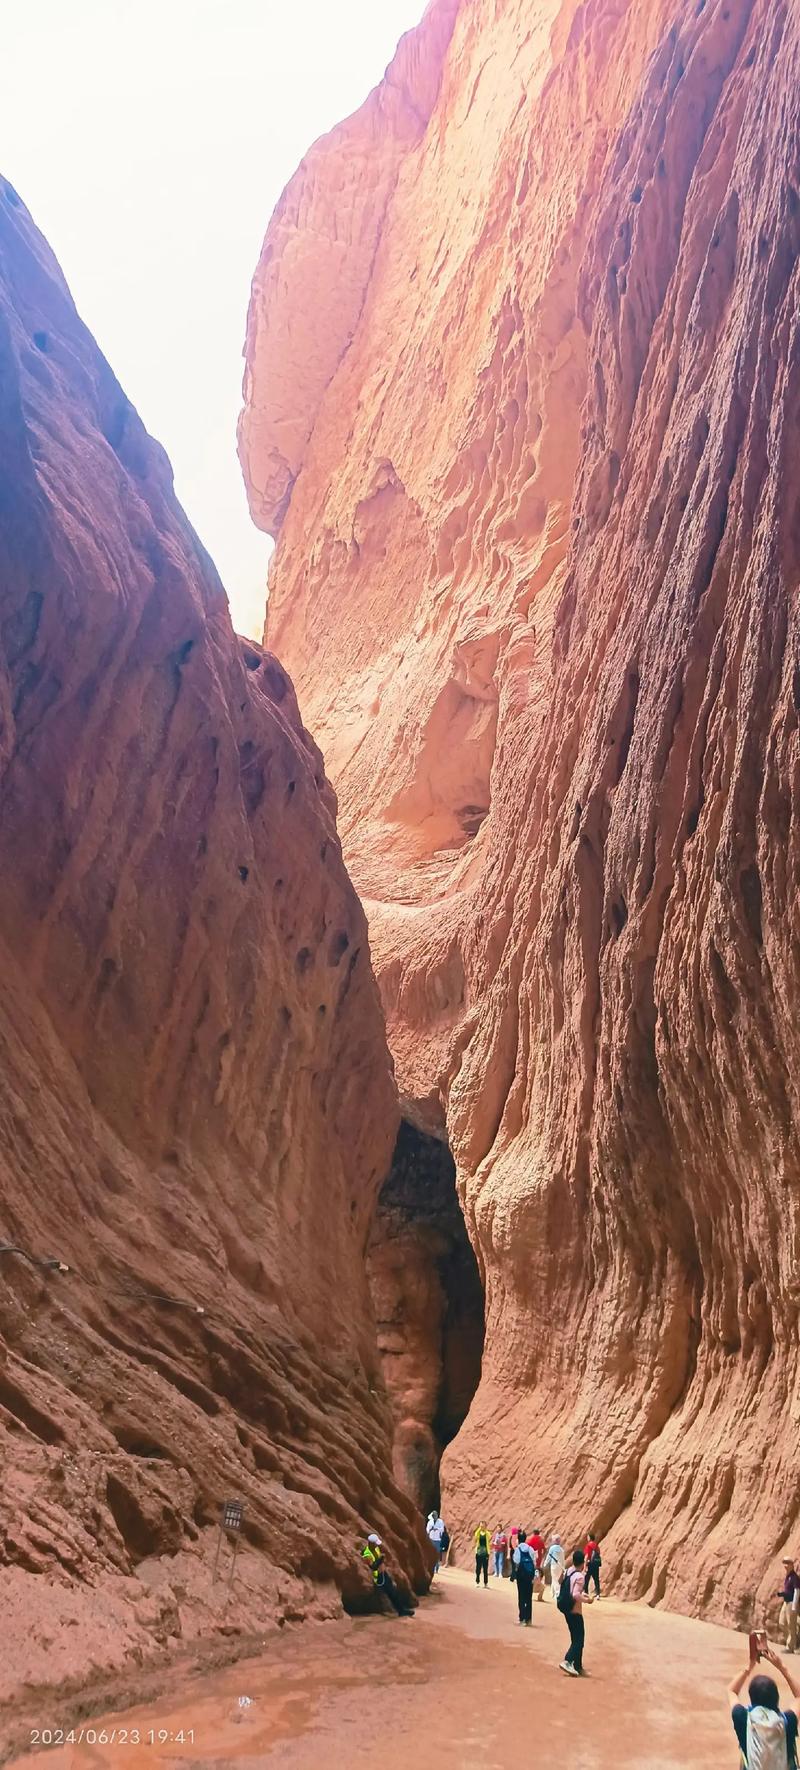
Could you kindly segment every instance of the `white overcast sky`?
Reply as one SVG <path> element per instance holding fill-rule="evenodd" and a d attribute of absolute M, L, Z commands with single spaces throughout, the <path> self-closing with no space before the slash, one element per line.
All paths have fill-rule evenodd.
<path fill-rule="evenodd" d="M 262 624 L 268 541 L 250 523 L 235 448 L 248 289 L 268 220 L 280 192 L 311 142 L 357 106 L 380 77 L 402 32 L 420 19 L 425 0 L 3 0 L 0 60 L 0 171 L 15 185 L 59 258 L 78 307 L 148 427 L 171 455 L 179 495 L 225 580 L 236 626 L 257 636 Z"/>

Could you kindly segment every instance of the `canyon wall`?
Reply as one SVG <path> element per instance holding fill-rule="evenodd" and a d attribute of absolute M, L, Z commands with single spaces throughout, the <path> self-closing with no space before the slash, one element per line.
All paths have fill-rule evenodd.
<path fill-rule="evenodd" d="M 484 1300 L 480 1276 L 456 1193 L 454 1161 L 445 1141 L 424 1132 L 406 1118 L 402 1121 L 390 1169 L 379 1195 L 368 1249 L 368 1272 L 382 1362 L 394 1416 L 394 1468 L 397 1481 L 424 1516 L 439 1502 L 441 1454 L 462 1426 L 479 1384 L 484 1337 Z"/>
<path fill-rule="evenodd" d="M 78 317 L 57 266 L 12 187 L 0 182 L 0 1468 L 0 1605 L 4 1726 L 24 1712 L 24 1692 L 65 1688 L 217 1632 L 233 1641 L 305 1615 L 331 1615 L 372 1597 L 356 1555 L 359 1533 L 379 1527 L 409 1578 L 425 1582 L 414 1509 L 391 1481 L 389 1420 L 363 1261 L 374 1203 L 390 1164 L 399 1113 L 363 914 L 345 872 L 321 756 L 301 724 L 290 680 L 274 657 L 234 636 L 221 582 L 174 498 L 171 472 Z M 228 1546 L 212 1583 L 220 1503 L 243 1500 L 245 1526 L 233 1585 Z"/>
<path fill-rule="evenodd" d="M 279 206 L 254 281 L 240 450 L 256 519 L 279 538 L 270 576 L 269 628 L 336 785 L 345 856 L 365 904 L 402 1095 L 419 1123 L 447 1127 L 463 1209 L 486 1289 L 486 1337 L 481 1382 L 467 1422 L 443 1458 L 443 1510 L 460 1541 L 485 1512 L 604 1534 L 607 1571 L 622 1592 L 739 1622 L 774 1589 L 776 1556 L 800 1550 L 798 1309 L 800 1208 L 799 835 L 800 23 L 784 0 L 436 0 L 363 110 L 310 151 Z M 334 247 L 353 239 L 359 256 L 340 277 Z"/>

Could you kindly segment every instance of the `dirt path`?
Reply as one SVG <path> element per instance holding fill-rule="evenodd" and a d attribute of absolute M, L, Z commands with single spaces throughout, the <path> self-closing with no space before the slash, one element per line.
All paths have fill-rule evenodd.
<path fill-rule="evenodd" d="M 367 1619 L 307 1627 L 271 1646 L 267 1656 L 188 1682 L 149 1707 L 84 1724 L 96 1730 L 139 1729 L 144 1743 L 83 1744 L 25 1756 L 16 1763 L 46 1763 L 49 1770 L 134 1770 L 165 1763 L 177 1770 L 225 1770 L 228 1766 L 289 1770 L 350 1770 L 361 1766 L 397 1770 L 517 1770 L 521 1764 L 587 1770 L 708 1770 L 736 1762 L 735 1744 L 726 1711 L 725 1687 L 746 1656 L 746 1642 L 729 1631 L 608 1599 L 587 1612 L 586 1680 L 569 1680 L 557 1668 L 566 1644 L 566 1626 L 550 1600 L 535 1605 L 532 1629 L 518 1626 L 513 1590 L 506 1581 L 478 1591 L 469 1575 L 449 1570 L 413 1620 Z M 185 1741 L 158 1741 L 158 1734 L 184 1730 Z M 240 1695 L 251 1697 L 251 1706 L 239 1708 Z"/>

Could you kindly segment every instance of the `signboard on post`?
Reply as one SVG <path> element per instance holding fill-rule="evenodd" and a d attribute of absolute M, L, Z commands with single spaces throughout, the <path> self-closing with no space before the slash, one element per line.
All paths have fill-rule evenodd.
<path fill-rule="evenodd" d="M 243 1522 L 243 1503 L 239 1500 L 227 1500 L 222 1504 L 219 1526 L 219 1534 L 213 1572 L 213 1582 L 216 1582 L 221 1547 L 224 1535 L 232 1542 L 233 1550 L 228 1583 L 232 1582 L 235 1563 Z"/>

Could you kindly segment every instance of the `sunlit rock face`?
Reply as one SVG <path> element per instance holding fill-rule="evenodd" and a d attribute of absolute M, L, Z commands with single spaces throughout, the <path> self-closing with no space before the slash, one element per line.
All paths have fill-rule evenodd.
<path fill-rule="evenodd" d="M 466 1424 L 443 1458 L 443 1505 L 456 1531 L 485 1510 L 604 1533 L 607 1569 L 623 1591 L 734 1621 L 775 1584 L 768 1560 L 797 1545 L 799 971 L 800 579 L 800 63 L 797 10 L 776 0 L 468 0 L 432 7 L 363 111 L 310 151 L 272 221 L 254 284 L 242 453 L 256 518 L 278 534 L 269 605 L 269 638 L 285 658 L 337 789 L 345 854 L 366 905 L 401 1089 L 430 1120 L 444 1107 L 465 1215 L 486 1287 L 486 1341 L 480 1386 Z M 358 292 L 332 261 L 341 235 L 359 240 Z"/>
<path fill-rule="evenodd" d="M 425 1578 L 413 1508 L 391 1480 L 390 1415 L 377 1352 L 364 1260 L 374 1202 L 389 1167 L 399 1114 L 363 914 L 344 869 L 322 757 L 302 726 L 289 677 L 273 656 L 235 638 L 218 576 L 176 502 L 166 455 L 149 437 L 76 313 L 57 266 L 13 189 L 0 182 L 0 1253 L 0 1614 L 4 1644 L 0 1704 L 18 1688 L 79 1679 L 218 1628 L 248 1634 L 289 1616 L 332 1614 L 361 1597 L 357 1535 L 378 1527 L 409 1577 Z M 231 1496 L 245 1504 L 235 1585 L 211 1586 L 220 1503 Z"/>

